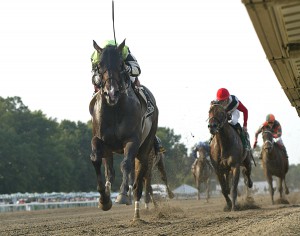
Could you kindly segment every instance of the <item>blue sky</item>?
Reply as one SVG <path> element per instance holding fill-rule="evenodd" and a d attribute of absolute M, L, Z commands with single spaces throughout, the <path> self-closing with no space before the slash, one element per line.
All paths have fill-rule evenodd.
<path fill-rule="evenodd" d="M 221 0 L 209 1 L 186 0 L 182 1 L 165 1 L 159 0 L 147 1 L 129 0 L 125 1 L 115 0 L 115 20 L 116 36 L 118 41 L 125 40 L 140 64 L 142 71 L 140 78 L 141 83 L 147 86 L 155 95 L 160 112 L 158 126 L 172 128 L 176 134 L 180 134 L 184 143 L 190 148 L 198 141 L 208 139 L 207 119 L 210 100 L 214 99 L 218 88 L 225 87 L 242 101 L 249 111 L 248 130 L 253 144 L 254 133 L 268 113 L 273 113 L 283 126 L 283 140 L 287 148 L 291 164 L 298 164 L 300 160 L 298 141 L 300 137 L 300 123 L 296 110 L 291 106 L 280 85 L 264 53 L 244 5 L 239 1 L 225 1 Z M 87 122 L 90 118 L 88 106 L 92 94 L 90 57 L 93 51 L 92 40 L 101 41 L 113 38 L 111 0 L 96 1 L 92 0 L 85 1 L 31 0 L 25 1 L 13 0 L 0 2 L 0 33 L 0 77 L 1 81 L 0 96 L 20 96 L 25 104 L 32 110 L 42 110 L 48 117 Z M 258 145 L 263 143 L 260 135 Z"/>

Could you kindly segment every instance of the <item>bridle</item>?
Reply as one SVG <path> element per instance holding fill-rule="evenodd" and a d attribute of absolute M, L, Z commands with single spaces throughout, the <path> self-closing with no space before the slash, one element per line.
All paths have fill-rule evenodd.
<path fill-rule="evenodd" d="M 94 65 L 92 70 L 93 76 L 93 80 L 95 80 L 94 78 L 97 78 L 98 82 L 99 81 L 97 85 L 99 86 L 101 91 L 103 92 L 104 89 L 106 84 L 109 80 L 110 84 L 114 78 L 113 74 L 113 70 L 109 69 L 106 68 L 105 70 L 101 69 L 100 62 L 95 65 Z M 129 87 L 131 83 L 131 81 L 128 74 L 125 69 L 125 64 L 120 54 L 121 65 L 119 70 L 118 71 L 118 75 L 120 79 L 121 80 L 117 80 L 118 87 L 121 89 L 119 91 L 121 94 L 127 92 L 127 90 Z M 105 78 L 104 74 L 108 72 L 108 76 Z M 124 81 L 124 83 L 121 82 Z"/>
<path fill-rule="evenodd" d="M 226 111 L 223 106 L 217 103 L 213 103 L 215 104 L 212 104 L 210 109 L 209 112 L 209 113 L 211 112 L 213 107 L 218 106 L 216 107 L 221 108 L 221 112 L 224 113 L 224 119 L 222 120 L 221 121 L 218 117 L 214 116 L 208 118 L 208 129 L 215 128 L 217 134 L 221 128 L 222 129 L 225 123 L 227 123 L 227 115 Z M 211 126 L 211 120 L 213 124 Z M 214 122 L 215 121 L 217 122 Z"/>

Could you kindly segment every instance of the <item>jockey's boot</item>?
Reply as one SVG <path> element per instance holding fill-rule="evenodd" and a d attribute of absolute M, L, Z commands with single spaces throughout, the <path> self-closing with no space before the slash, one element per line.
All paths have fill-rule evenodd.
<path fill-rule="evenodd" d="M 247 131 L 243 130 L 244 136 L 245 134 L 246 146 L 246 150 L 250 151 L 251 149 L 251 145 L 249 135 Z"/>
<path fill-rule="evenodd" d="M 159 139 L 156 135 L 154 141 L 154 146 L 155 154 L 158 155 L 158 153 L 162 153 L 166 152 L 165 148 L 163 147 L 160 139 Z"/>
<path fill-rule="evenodd" d="M 248 149 L 247 140 L 246 136 L 242 128 L 238 122 L 237 124 L 233 126 L 237 131 L 241 139 L 244 149 L 247 150 L 251 150 L 249 149 Z"/>

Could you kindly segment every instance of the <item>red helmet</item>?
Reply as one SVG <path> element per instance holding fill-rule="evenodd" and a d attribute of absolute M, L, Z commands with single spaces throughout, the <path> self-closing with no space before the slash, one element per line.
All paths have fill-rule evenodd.
<path fill-rule="evenodd" d="M 272 114 L 268 114 L 266 117 L 266 121 L 269 122 L 274 122 L 275 120 L 275 116 Z"/>
<path fill-rule="evenodd" d="M 226 88 L 220 88 L 217 92 L 217 100 L 219 101 L 226 100 L 230 95 L 230 94 Z"/>

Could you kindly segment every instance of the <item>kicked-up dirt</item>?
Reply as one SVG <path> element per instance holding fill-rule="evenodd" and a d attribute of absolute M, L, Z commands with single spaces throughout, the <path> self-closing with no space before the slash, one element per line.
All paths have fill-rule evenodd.
<path fill-rule="evenodd" d="M 97 208 L 82 207 L 78 208 L 58 209 L 23 212 L 0 213 L 0 235 L 36 235 L 34 236 L 49 235 L 130 235 L 138 236 L 155 235 L 238 235 L 300 235 L 300 193 L 291 193 L 287 198 L 289 204 L 276 204 L 272 205 L 269 195 L 259 196 L 255 196 L 247 200 L 240 197 L 238 199 L 240 210 L 233 212 L 224 212 L 225 201 L 223 196 L 212 198 L 207 204 L 205 200 L 165 200 L 159 202 L 159 207 L 155 210 L 152 204 L 150 210 L 141 209 L 141 220 L 133 222 L 134 206 L 118 205 L 115 204 L 110 211 L 105 212 Z"/>

